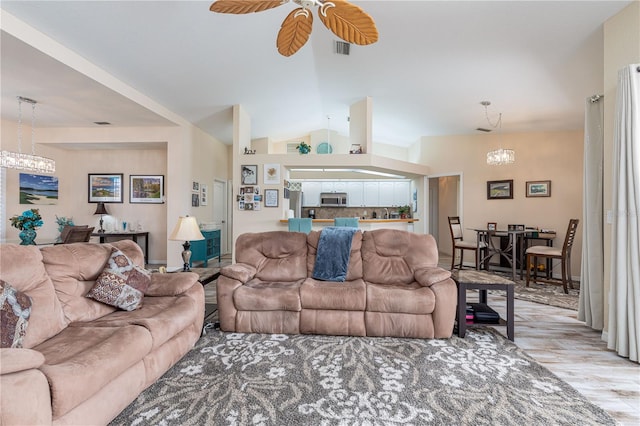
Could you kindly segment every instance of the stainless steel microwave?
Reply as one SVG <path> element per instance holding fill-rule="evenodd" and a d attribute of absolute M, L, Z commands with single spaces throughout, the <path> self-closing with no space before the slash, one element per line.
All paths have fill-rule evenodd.
<path fill-rule="evenodd" d="M 347 207 L 347 193 L 320 193 L 320 205 L 323 207 Z"/>

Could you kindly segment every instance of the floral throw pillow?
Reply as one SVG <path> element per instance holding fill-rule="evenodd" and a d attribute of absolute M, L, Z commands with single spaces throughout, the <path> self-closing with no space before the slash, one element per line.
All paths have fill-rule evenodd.
<path fill-rule="evenodd" d="M 132 311 L 141 307 L 144 294 L 151 282 L 151 277 L 150 272 L 136 265 L 120 250 L 113 248 L 111 255 L 104 269 L 97 279 L 92 289 L 88 292 L 87 297 L 92 298 L 100 302 L 128 311 Z"/>
<path fill-rule="evenodd" d="M 25 335 L 31 311 L 32 301 L 31 297 L 17 290 L 3 280 L 0 280 L 0 322 L 1 326 L 0 337 L 0 347 L 5 348 L 21 348 L 23 339 Z"/>

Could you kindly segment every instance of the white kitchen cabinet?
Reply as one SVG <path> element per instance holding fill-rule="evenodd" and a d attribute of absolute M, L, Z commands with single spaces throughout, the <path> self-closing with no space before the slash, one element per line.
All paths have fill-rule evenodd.
<path fill-rule="evenodd" d="M 396 182 L 393 182 L 394 186 L 394 206 L 400 206 L 411 205 L 410 182 L 408 181 L 400 181 Z"/>
<path fill-rule="evenodd" d="M 359 181 L 354 181 L 352 182 L 346 182 L 347 204 L 348 207 L 355 207 L 368 206 L 364 201 L 363 192 L 363 182 Z"/>
<path fill-rule="evenodd" d="M 303 201 L 303 207 L 320 207 L 320 194 L 322 191 L 322 187 L 321 182 L 317 181 L 302 181 Z"/>
<path fill-rule="evenodd" d="M 333 182 L 333 192 L 340 192 L 344 193 L 348 192 L 348 186 L 349 182 L 343 181 L 335 181 L 337 182 Z"/>
<path fill-rule="evenodd" d="M 371 206 L 376 207 L 381 205 L 379 199 L 379 181 L 365 181 L 363 184 L 363 206 Z"/>
<path fill-rule="evenodd" d="M 379 206 L 385 207 L 389 207 L 394 206 L 395 201 L 394 192 L 394 182 L 390 181 L 379 181 Z"/>
<path fill-rule="evenodd" d="M 325 193 L 329 193 L 334 192 L 334 182 L 332 181 L 322 181 L 321 184 L 321 192 Z"/>

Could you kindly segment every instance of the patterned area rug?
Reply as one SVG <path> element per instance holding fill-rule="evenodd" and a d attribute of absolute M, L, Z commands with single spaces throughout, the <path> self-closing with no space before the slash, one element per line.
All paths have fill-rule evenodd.
<path fill-rule="evenodd" d="M 526 281 L 517 279 L 515 282 L 514 297 L 518 299 L 578 311 L 579 301 L 579 289 L 580 283 L 574 281 L 574 289 L 569 288 L 569 294 L 565 294 L 562 286 L 560 285 L 537 283 L 530 282 L 530 286 L 526 288 Z M 512 279 L 512 275 L 508 273 L 496 272 L 496 274 L 508 279 Z M 499 294 L 504 292 L 495 291 Z"/>
<path fill-rule="evenodd" d="M 491 425 L 538 424 L 569 425 L 615 424 L 614 419 L 534 360 L 523 351 L 490 328 L 469 329 L 466 339 L 426 339 L 372 338 L 306 335 L 274 335 L 210 332 L 201 338 L 194 349 L 120 414 L 111 424 L 116 425 L 397 425 L 457 424 Z"/>

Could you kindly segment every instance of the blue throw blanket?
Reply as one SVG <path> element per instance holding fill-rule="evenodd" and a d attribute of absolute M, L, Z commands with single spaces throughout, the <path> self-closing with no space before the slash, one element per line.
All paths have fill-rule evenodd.
<path fill-rule="evenodd" d="M 357 229 L 345 227 L 326 227 L 321 231 L 312 278 L 320 280 L 345 282 L 350 256 L 351 245 L 354 233 L 358 231 Z"/>

